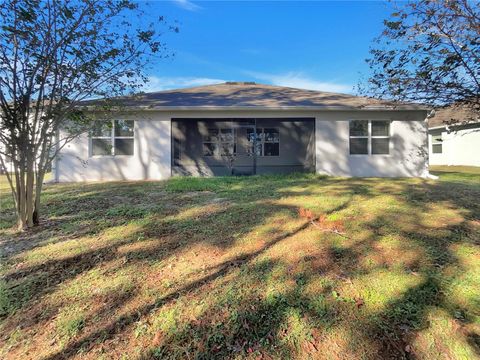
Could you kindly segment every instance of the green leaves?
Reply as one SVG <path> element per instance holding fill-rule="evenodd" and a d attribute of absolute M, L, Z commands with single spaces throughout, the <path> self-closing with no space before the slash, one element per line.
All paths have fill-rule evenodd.
<path fill-rule="evenodd" d="M 64 145 L 89 129 L 91 119 L 78 113 L 78 104 L 87 99 L 102 97 L 111 98 L 136 92 L 143 86 L 148 65 L 168 55 L 164 44 L 160 42 L 158 29 L 165 27 L 170 31 L 174 31 L 164 20 L 158 21 L 158 16 L 153 16 L 150 24 L 145 9 L 148 4 L 124 0 L 85 0 L 72 2 L 49 0 L 5 0 L 0 3 L 0 121 L 0 143 L 8 144 L 16 153 L 15 171 L 18 175 L 25 170 L 29 174 L 21 179 L 40 174 L 51 164 L 58 144 Z M 37 196 L 31 181 L 29 187 L 20 200 L 33 202 Z M 89 102 L 88 107 L 96 107 L 104 117 L 109 109 L 104 106 L 105 102 Z M 16 214 L 23 219 L 33 219 L 33 214 Z M 11 181 L 11 191 L 16 194 L 16 185 Z M 62 129 L 61 138 L 53 138 Z M 35 164 L 27 159 L 40 159 Z M 34 181 L 42 182 L 42 175 Z M 34 207 L 21 206 L 26 209 Z"/>
<path fill-rule="evenodd" d="M 152 30 L 149 30 L 145 31 L 138 31 L 138 37 L 142 42 L 146 42 L 151 41 L 151 40 L 155 34 L 156 33 Z"/>
<path fill-rule="evenodd" d="M 405 2 L 384 21 L 384 31 L 376 41 L 375 46 L 370 52 L 371 57 L 367 60 L 371 73 L 366 85 L 359 85 L 365 95 L 402 101 L 423 102 L 434 106 L 459 102 L 467 103 L 474 110 L 480 108 L 480 45 L 480 28 L 477 23 L 480 16 L 480 3 L 464 1 L 434 1 L 423 0 Z"/>

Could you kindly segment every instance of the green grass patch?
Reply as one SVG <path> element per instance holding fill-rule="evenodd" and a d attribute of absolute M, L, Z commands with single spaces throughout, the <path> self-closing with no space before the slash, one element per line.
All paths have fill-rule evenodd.
<path fill-rule="evenodd" d="M 403 179 L 345 179 L 306 174 L 243 177 L 175 178 L 160 182 L 127 182 L 46 185 L 43 197 L 43 225 L 26 233 L 15 233 L 9 192 L 0 191 L 0 358 L 56 357 L 83 358 L 155 358 L 170 359 L 199 358 L 280 358 L 284 359 L 339 358 L 473 358 L 479 354 L 480 322 L 480 204 L 480 172 L 477 168 L 434 168 L 441 180 Z M 324 225 L 314 226 L 302 215 L 307 210 L 324 220 Z M 335 224 L 342 230 L 335 232 L 326 225 Z M 5 182 L 0 178 L 0 189 L 5 190 Z"/>

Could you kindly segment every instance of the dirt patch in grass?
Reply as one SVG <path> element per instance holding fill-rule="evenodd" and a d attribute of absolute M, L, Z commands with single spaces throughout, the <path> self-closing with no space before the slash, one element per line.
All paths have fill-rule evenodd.
<path fill-rule="evenodd" d="M 135 359 L 160 358 L 182 359 L 187 358 L 367 358 L 474 358 L 479 356 L 480 308 L 477 290 L 480 286 L 480 174 L 441 170 L 439 182 L 414 179 L 342 179 L 305 175 L 199 179 L 179 177 L 166 182 L 52 185 L 45 188 L 45 222 L 30 233 L 18 234 L 7 227 L 0 231 L 2 262 L 0 270 L 0 357 L 8 359 L 118 358 Z M 2 208 L 0 215 L 10 210 Z"/>

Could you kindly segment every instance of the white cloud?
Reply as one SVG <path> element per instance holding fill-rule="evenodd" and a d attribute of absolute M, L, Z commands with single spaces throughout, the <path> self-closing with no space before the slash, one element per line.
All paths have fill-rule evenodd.
<path fill-rule="evenodd" d="M 347 93 L 351 93 L 353 90 L 353 86 L 351 85 L 320 81 L 311 78 L 300 72 L 290 72 L 282 74 L 273 74 L 257 72 L 246 71 L 245 74 L 259 80 L 268 82 L 274 85 L 321 91 Z"/>
<path fill-rule="evenodd" d="M 145 84 L 141 90 L 145 92 L 150 92 L 166 90 L 178 88 L 201 86 L 222 83 L 226 81 L 221 79 L 197 77 L 166 77 L 148 76 L 149 81 Z"/>
<path fill-rule="evenodd" d="M 201 9 L 201 7 L 191 1 L 187 0 L 172 0 L 176 5 L 186 10 L 191 11 L 197 11 Z"/>

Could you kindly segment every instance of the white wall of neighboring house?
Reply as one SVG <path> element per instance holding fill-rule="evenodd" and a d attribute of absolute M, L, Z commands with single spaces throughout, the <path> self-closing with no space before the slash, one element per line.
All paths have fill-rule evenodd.
<path fill-rule="evenodd" d="M 393 177 L 424 177 L 428 175 L 428 149 L 426 117 L 426 111 L 318 111 L 314 112 L 289 110 L 275 111 L 210 111 L 145 111 L 140 113 L 118 114 L 118 119 L 135 119 L 135 148 L 133 156 L 104 156 L 94 157 L 90 156 L 90 143 L 89 136 L 85 134 L 64 147 L 60 153 L 56 164 L 54 177 L 56 181 L 66 182 L 113 180 L 156 180 L 165 179 L 171 176 L 171 118 L 277 118 L 308 117 L 315 118 L 316 158 L 316 169 L 318 173 L 339 176 L 353 176 L 366 177 L 370 176 Z M 391 120 L 390 155 L 349 155 L 349 120 Z"/>
<path fill-rule="evenodd" d="M 430 165 L 445 165 L 480 166 L 480 124 L 457 130 L 447 131 L 445 127 L 438 129 L 431 129 L 429 132 L 429 161 Z M 441 135 L 442 142 L 442 153 L 433 153 L 433 137 Z"/>
<path fill-rule="evenodd" d="M 0 154 L 0 158 L 1 157 L 6 168 L 6 171 L 11 173 L 12 171 L 13 173 L 13 164 L 9 159 L 9 158 L 2 154 Z M 0 142 L 0 150 L 2 153 L 5 149 L 5 144 L 1 144 Z M 5 170 L 1 165 L 3 163 L 0 163 L 0 174 L 5 172 Z"/>
<path fill-rule="evenodd" d="M 0 155 L 1 156 L 3 157 L 4 161 L 5 168 L 4 169 L 1 165 L 0 168 L 0 174 L 2 174 L 6 172 L 13 173 L 14 171 L 13 163 L 7 159 L 2 155 Z"/>

